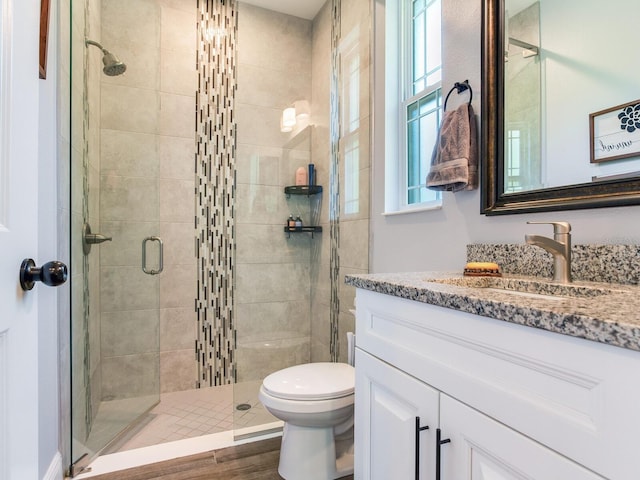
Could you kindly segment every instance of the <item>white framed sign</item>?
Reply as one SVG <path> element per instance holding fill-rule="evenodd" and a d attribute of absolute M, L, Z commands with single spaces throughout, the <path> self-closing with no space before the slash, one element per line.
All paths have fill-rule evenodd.
<path fill-rule="evenodd" d="M 590 114 L 590 163 L 596 163 L 634 157 L 640 158 L 640 99 L 628 103 Z"/>

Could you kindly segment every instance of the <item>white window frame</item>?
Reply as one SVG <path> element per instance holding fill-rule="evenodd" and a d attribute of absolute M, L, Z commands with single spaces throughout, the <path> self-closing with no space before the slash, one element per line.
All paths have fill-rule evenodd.
<path fill-rule="evenodd" d="M 435 199 L 423 202 L 408 204 L 408 145 L 407 138 L 408 130 L 407 107 L 414 102 L 430 95 L 440 88 L 440 105 L 442 101 L 441 81 L 429 86 L 417 94 L 412 96 L 413 85 L 412 64 L 412 37 L 413 33 L 412 10 L 412 0 L 387 0 L 385 16 L 385 120 L 386 125 L 385 146 L 385 215 L 390 215 L 442 208 L 442 197 L 440 192 L 434 192 Z M 442 117 L 442 109 L 438 116 Z"/>

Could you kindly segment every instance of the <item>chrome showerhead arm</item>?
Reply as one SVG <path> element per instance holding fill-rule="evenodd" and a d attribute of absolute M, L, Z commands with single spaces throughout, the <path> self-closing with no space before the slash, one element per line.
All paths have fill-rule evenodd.
<path fill-rule="evenodd" d="M 104 52 L 108 51 L 99 43 L 89 39 L 85 39 L 85 44 L 87 45 L 91 45 L 95 46 L 99 48 Z"/>

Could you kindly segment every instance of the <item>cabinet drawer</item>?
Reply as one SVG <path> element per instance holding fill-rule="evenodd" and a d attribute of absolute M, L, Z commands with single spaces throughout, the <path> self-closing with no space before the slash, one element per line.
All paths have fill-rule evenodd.
<path fill-rule="evenodd" d="M 609 478 L 632 478 L 640 443 L 640 410 L 640 353 L 585 340 L 364 290 L 357 290 L 357 346 L 447 394 Z"/>

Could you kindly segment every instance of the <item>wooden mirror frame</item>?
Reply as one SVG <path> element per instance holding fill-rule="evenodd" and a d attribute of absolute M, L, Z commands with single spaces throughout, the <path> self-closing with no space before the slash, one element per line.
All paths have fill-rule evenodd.
<path fill-rule="evenodd" d="M 482 37 L 482 60 L 481 155 L 481 213 L 488 215 L 510 214 L 620 206 L 640 204 L 640 177 L 608 180 L 506 194 L 504 192 L 504 61 L 504 0 L 483 0 Z"/>
<path fill-rule="evenodd" d="M 47 69 L 48 37 L 49 25 L 50 12 L 49 14 L 50 6 L 50 0 L 41 0 L 40 20 L 39 41 L 39 79 L 46 79 Z"/>

